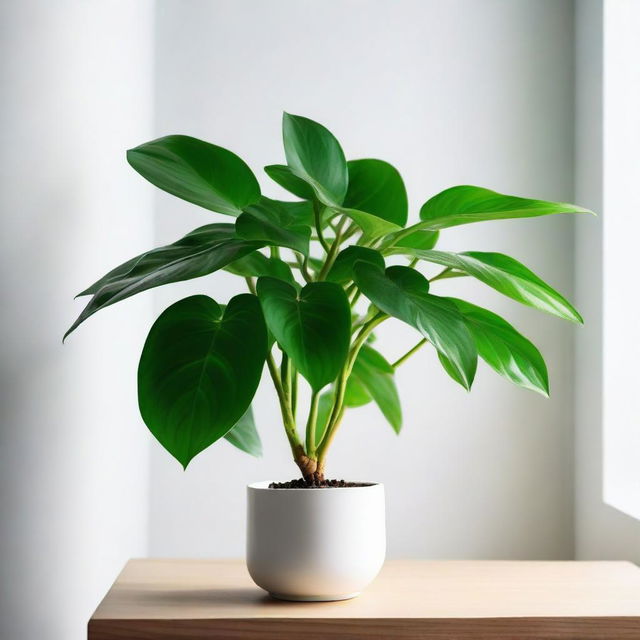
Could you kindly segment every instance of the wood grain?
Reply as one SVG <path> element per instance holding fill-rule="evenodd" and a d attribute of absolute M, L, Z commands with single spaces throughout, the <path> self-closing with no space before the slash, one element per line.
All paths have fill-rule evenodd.
<path fill-rule="evenodd" d="M 303 637 L 307 640 L 381 638 L 433 640 L 471 639 L 548 640 L 640 640 L 640 569 L 627 562 L 567 562 L 445 561 L 389 560 L 375 583 L 355 600 L 332 603 L 291 603 L 274 600 L 252 584 L 242 561 L 149 559 L 130 561 L 89 622 L 89 640 L 215 639 L 284 640 Z"/>

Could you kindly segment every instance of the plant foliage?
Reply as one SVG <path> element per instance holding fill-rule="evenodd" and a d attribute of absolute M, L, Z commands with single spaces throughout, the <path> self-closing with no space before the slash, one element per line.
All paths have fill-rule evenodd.
<path fill-rule="evenodd" d="M 454 186 L 428 199 L 420 209 L 419 221 L 407 226 L 409 209 L 406 189 L 397 169 L 384 160 L 367 158 L 347 161 L 341 145 L 329 130 L 311 119 L 284 113 L 282 130 L 286 163 L 265 166 L 267 175 L 296 199 L 282 202 L 262 195 L 254 173 L 235 153 L 189 136 L 171 135 L 140 145 L 126 153 L 131 166 L 156 187 L 205 209 L 235 218 L 232 222 L 216 221 L 196 229 L 170 245 L 153 249 L 116 267 L 80 294 L 91 298 L 66 335 L 95 312 L 145 290 L 226 270 L 238 276 L 249 292 L 236 295 L 225 305 L 203 295 L 190 296 L 168 307 L 152 325 L 137 370 L 140 413 L 152 434 L 185 467 L 200 452 L 221 438 L 253 456 L 263 452 L 250 406 L 266 365 L 275 387 L 285 430 L 294 459 L 308 481 L 323 477 L 326 454 L 346 410 L 373 402 L 396 433 L 401 432 L 402 416 L 394 371 L 422 345 L 431 345 L 445 372 L 468 391 L 473 383 L 479 357 L 507 381 L 545 395 L 550 391 L 546 366 L 540 351 L 501 316 L 468 302 L 442 295 L 440 280 L 470 276 L 517 302 L 579 324 L 583 318 L 563 296 L 517 260 L 503 254 L 469 251 L 457 253 L 435 249 L 441 231 L 461 224 L 589 211 L 576 205 L 510 196 L 476 186 Z M 375 328 L 391 317 L 414 329 L 420 342 L 392 364 L 371 345 Z M 309 385 L 310 399 L 304 435 L 299 430 L 298 388 L 301 378 Z M 441 270 L 428 278 L 417 267 L 438 265 Z"/>

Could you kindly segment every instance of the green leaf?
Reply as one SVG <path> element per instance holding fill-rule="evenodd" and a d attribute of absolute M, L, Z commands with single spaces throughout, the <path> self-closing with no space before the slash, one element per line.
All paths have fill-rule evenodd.
<path fill-rule="evenodd" d="M 80 293 L 76 297 L 95 294 L 101 287 L 108 283 L 117 281 L 131 273 L 137 265 L 141 265 L 136 271 L 137 273 L 153 271 L 159 265 L 176 258 L 180 257 L 191 250 L 219 242 L 236 238 L 234 223 L 214 223 L 197 228 L 181 238 L 172 244 L 156 248 L 139 255 L 113 269 L 89 287 Z"/>
<path fill-rule="evenodd" d="M 464 185 L 452 187 L 441 192 L 427 201 L 420 210 L 420 217 L 423 222 L 420 228 L 436 230 L 469 223 L 492 220 L 535 217 L 561 213 L 593 213 L 587 209 L 569 203 L 553 202 L 504 195 L 491 190 L 475 186 Z"/>
<path fill-rule="evenodd" d="M 101 309 L 146 290 L 166 284 L 201 277 L 217 270 L 263 246 L 263 242 L 255 242 L 237 239 L 232 224 L 212 224 L 198 228 L 173 244 L 154 249 L 126 262 L 109 273 L 83 292 L 94 295 L 78 318 L 66 333 L 65 338 L 85 320 Z"/>
<path fill-rule="evenodd" d="M 460 310 L 475 340 L 479 355 L 499 374 L 515 384 L 548 396 L 549 392 L 548 374 L 544 360 L 538 349 L 503 318 L 485 309 L 459 299 L 449 298 Z"/>
<path fill-rule="evenodd" d="M 355 383 L 361 387 L 368 398 L 374 400 L 396 433 L 400 432 L 402 425 L 402 415 L 400 401 L 394 379 L 394 370 L 390 363 L 376 350 L 364 344 L 358 354 L 347 385 Z M 348 406 L 357 406 L 349 404 L 345 401 Z"/>
<path fill-rule="evenodd" d="M 308 201 L 291 202 L 283 201 L 275 201 L 286 213 L 291 224 L 304 225 L 311 227 L 315 227 L 313 207 L 312 203 Z"/>
<path fill-rule="evenodd" d="M 393 248 L 398 247 L 418 249 L 427 250 L 431 249 L 436 245 L 439 238 L 439 231 L 417 230 L 408 235 L 397 240 L 393 246 Z M 399 251 L 396 253 L 405 253 Z"/>
<path fill-rule="evenodd" d="M 344 399 L 344 405 L 347 407 L 358 407 L 363 406 L 372 401 L 372 397 L 359 378 L 352 373 L 349 378 L 346 385 Z"/>
<path fill-rule="evenodd" d="M 246 239 L 293 249 L 306 256 L 309 252 L 310 228 L 305 225 L 297 224 L 291 220 L 287 211 L 280 203 L 263 196 L 257 204 L 249 206 L 236 220 L 236 231 L 239 237 Z"/>
<path fill-rule="evenodd" d="M 127 152 L 127 160 L 136 171 L 157 187 L 182 199 L 213 211 L 234 216 L 238 215 L 249 205 L 258 201 L 261 192 L 257 181 L 251 170 L 242 159 L 228 150 L 192 137 L 181 135 L 170 135 L 143 144 Z"/>
<path fill-rule="evenodd" d="M 234 446 L 241 450 L 255 457 L 260 457 L 262 454 L 262 444 L 256 428 L 252 410 L 250 406 L 232 429 L 225 434 L 224 438 Z"/>
<path fill-rule="evenodd" d="M 241 418 L 248 408 L 258 386 L 267 350 L 267 332 L 258 299 L 250 294 L 241 294 L 231 299 L 223 313 L 221 307 L 209 297 L 200 295 L 188 297 L 172 305 L 162 313 L 151 329 L 144 346 L 138 370 L 138 397 L 141 414 L 146 425 L 156 438 L 185 468 L 194 457 L 228 432 Z"/>
<path fill-rule="evenodd" d="M 271 257 L 267 257 L 258 251 L 255 251 L 246 256 L 229 264 L 225 269 L 231 273 L 245 277 L 253 277 L 268 276 L 289 282 L 291 284 L 295 283 L 293 274 L 288 264 L 279 258 Z"/>
<path fill-rule="evenodd" d="M 316 421 L 316 431 L 315 442 L 320 443 L 325 433 L 334 400 L 334 392 L 332 389 L 321 394 L 318 401 L 318 405 Z"/>
<path fill-rule="evenodd" d="M 315 200 L 315 195 L 313 188 L 306 182 L 302 179 L 297 177 L 287 165 L 268 165 L 263 168 L 268 176 L 278 184 L 291 193 L 304 200 Z"/>
<path fill-rule="evenodd" d="M 363 231 L 362 241 L 367 241 L 374 240 L 383 236 L 394 233 L 402 229 L 399 225 L 385 220 L 377 216 L 358 210 L 336 206 L 331 208 L 331 211 L 337 214 L 345 215 L 355 222 Z"/>
<path fill-rule="evenodd" d="M 476 347 L 462 316 L 455 305 L 445 298 L 428 294 L 428 281 L 417 271 L 408 267 L 396 266 L 388 267 L 385 271 L 369 263 L 359 262 L 354 265 L 355 282 L 363 293 L 382 311 L 403 321 L 415 328 L 434 345 L 437 350 L 448 358 L 459 375 L 459 379 L 467 390 L 471 387 L 477 364 L 477 354 Z"/>
<path fill-rule="evenodd" d="M 385 264 L 383 256 L 376 250 L 355 245 L 351 245 L 342 250 L 337 256 L 334 263 L 329 271 L 325 280 L 341 284 L 345 284 L 353 279 L 353 265 L 358 261 L 363 261 L 376 265 L 380 268 L 384 268 Z"/>
<path fill-rule="evenodd" d="M 318 198 L 326 205 L 341 205 L 348 187 L 348 170 L 344 154 L 336 138 L 322 125 L 304 117 L 283 113 L 283 139 L 287 163 L 293 174 L 310 185 Z"/>
<path fill-rule="evenodd" d="M 415 257 L 462 271 L 474 277 L 503 294 L 523 304 L 577 323 L 583 323 L 582 318 L 576 309 L 561 295 L 520 262 L 504 254 L 498 253 L 474 252 L 455 253 L 440 251 L 416 251 L 411 252 Z"/>
<path fill-rule="evenodd" d="M 262 276 L 257 283 L 257 290 L 268 326 L 283 350 L 288 354 L 297 370 L 307 379 L 313 389 L 317 391 L 336 378 L 347 357 L 350 339 L 350 307 L 344 290 L 337 283 L 319 282 L 308 284 L 298 293 L 295 288 L 279 280 Z"/>
<path fill-rule="evenodd" d="M 373 159 L 361 159 L 348 162 L 349 183 L 347 192 L 343 203 L 345 208 L 358 210 L 372 214 L 402 227 L 406 224 L 408 212 L 408 205 L 406 189 L 402 178 L 397 170 L 390 164 L 381 160 Z"/>

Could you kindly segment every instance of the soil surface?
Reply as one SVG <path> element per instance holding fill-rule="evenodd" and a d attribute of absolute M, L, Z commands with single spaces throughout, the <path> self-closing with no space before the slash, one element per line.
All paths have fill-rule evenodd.
<path fill-rule="evenodd" d="M 302 478 L 280 483 L 274 482 L 270 483 L 269 488 L 276 489 L 311 489 L 334 488 L 347 488 L 372 486 L 372 483 L 350 482 L 342 480 L 331 479 L 327 480 L 307 482 L 307 481 Z"/>

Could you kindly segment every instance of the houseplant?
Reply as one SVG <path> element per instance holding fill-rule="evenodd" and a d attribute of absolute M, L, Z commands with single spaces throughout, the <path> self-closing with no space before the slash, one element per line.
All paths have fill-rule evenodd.
<path fill-rule="evenodd" d="M 543 394 L 549 393 L 545 362 L 536 347 L 505 320 L 491 312 L 464 301 L 431 293 L 430 284 L 449 278 L 471 276 L 519 302 L 576 323 L 583 320 L 567 300 L 518 261 L 500 253 L 435 251 L 440 230 L 474 222 L 587 211 L 575 205 L 508 196 L 475 186 L 455 186 L 434 196 L 420 208 L 419 221 L 408 226 L 407 194 L 400 174 L 389 163 L 373 159 L 347 161 L 337 140 L 325 127 L 309 119 L 284 113 L 283 134 L 286 164 L 265 166 L 266 174 L 296 198 L 286 202 L 265 197 L 249 167 L 231 151 L 187 136 L 171 135 L 128 150 L 127 159 L 135 170 L 160 189 L 232 220 L 204 225 L 170 245 L 153 249 L 115 268 L 80 294 L 92 297 L 66 335 L 95 312 L 147 289 L 226 270 L 244 279 L 248 290 L 222 304 L 204 295 L 189 296 L 166 309 L 151 328 L 140 358 L 138 392 L 141 415 L 154 437 L 186 468 L 195 455 L 223 437 L 245 452 L 257 454 L 261 447 L 250 406 L 266 363 L 280 406 L 284 431 L 302 478 L 298 484 L 250 488 L 250 555 L 276 558 L 290 524 L 283 520 L 300 521 L 292 501 L 347 500 L 342 513 L 357 513 L 357 495 L 376 495 L 370 509 L 379 512 L 383 501 L 381 485 L 339 488 L 325 479 L 326 457 L 347 409 L 375 401 L 394 431 L 400 431 L 402 416 L 393 372 L 416 350 L 431 344 L 446 373 L 467 390 L 472 387 L 478 356 L 508 381 Z M 322 569 L 313 565 L 301 581 L 266 588 L 286 597 L 336 597 L 350 595 L 380 563 L 385 547 L 383 538 L 361 563 L 370 567 L 352 584 L 309 585 L 310 577 Z M 399 319 L 422 335 L 413 348 L 391 364 L 371 343 L 376 327 L 391 318 Z M 279 510 L 280 529 L 251 536 L 251 527 L 269 526 L 255 522 L 262 500 L 270 501 L 265 513 Z M 304 416 L 298 401 L 300 385 L 308 385 L 310 397 Z M 428 280 L 416 267 L 423 262 L 442 268 Z M 309 545 L 301 542 L 300 554 L 308 563 L 326 564 L 327 556 L 309 560 Z M 332 521 L 331 506 L 318 503 L 309 512 L 326 509 L 324 520 Z M 271 536 L 268 547 L 251 550 L 253 545 Z M 385 524 L 378 514 L 371 520 L 378 529 Z M 345 553 L 356 556 L 355 539 Z M 305 539 L 315 528 L 295 534 Z M 297 429 L 301 415 L 304 435 Z M 276 571 L 268 564 L 262 574 Z"/>

